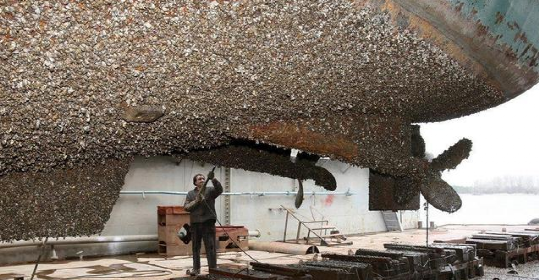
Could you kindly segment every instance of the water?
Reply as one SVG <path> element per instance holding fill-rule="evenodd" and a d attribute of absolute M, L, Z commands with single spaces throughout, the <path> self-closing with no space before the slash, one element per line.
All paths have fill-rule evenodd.
<path fill-rule="evenodd" d="M 431 206 L 429 208 L 429 220 L 434 221 L 437 226 L 448 224 L 526 224 L 533 218 L 539 218 L 539 195 L 521 194 L 487 194 L 483 195 L 461 194 L 463 205 L 461 209 L 455 213 L 449 214 L 438 210 Z M 425 211 L 421 210 L 421 220 L 425 221 Z"/>

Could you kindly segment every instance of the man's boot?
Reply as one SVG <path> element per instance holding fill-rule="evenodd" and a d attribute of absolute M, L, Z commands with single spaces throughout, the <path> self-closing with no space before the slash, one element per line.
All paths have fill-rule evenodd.
<path fill-rule="evenodd" d="M 196 276 L 200 274 L 200 273 L 199 269 L 192 269 L 189 273 L 190 276 Z"/>

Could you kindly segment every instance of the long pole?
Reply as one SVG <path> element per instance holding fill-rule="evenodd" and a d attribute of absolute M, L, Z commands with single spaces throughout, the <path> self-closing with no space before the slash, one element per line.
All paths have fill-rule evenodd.
<path fill-rule="evenodd" d="M 428 202 L 424 203 L 426 204 L 425 208 L 426 212 L 426 246 L 428 249 L 429 245 L 429 206 Z"/>
<path fill-rule="evenodd" d="M 38 266 L 42 256 L 44 253 L 46 248 L 46 244 L 48 240 L 48 237 L 46 237 L 42 245 L 42 249 L 39 255 L 37 260 L 33 271 L 30 279 L 33 280 Z"/>

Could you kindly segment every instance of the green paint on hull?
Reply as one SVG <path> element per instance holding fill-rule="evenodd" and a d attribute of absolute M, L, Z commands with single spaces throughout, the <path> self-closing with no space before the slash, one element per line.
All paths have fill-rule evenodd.
<path fill-rule="evenodd" d="M 509 48 L 522 66 L 531 68 L 537 73 L 539 73 L 539 34 L 538 30 L 539 22 L 539 1 L 533 0 L 468 0 L 464 1 L 460 0 L 448 0 L 454 8 L 458 10 L 464 17 L 471 18 L 479 24 L 484 26 L 486 33 L 493 37 L 497 38 L 496 43 Z"/>

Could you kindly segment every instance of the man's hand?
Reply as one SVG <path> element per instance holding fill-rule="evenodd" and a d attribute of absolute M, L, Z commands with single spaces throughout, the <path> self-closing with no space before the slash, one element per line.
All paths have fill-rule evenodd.
<path fill-rule="evenodd" d="M 198 199 L 196 200 L 195 200 L 185 204 L 185 210 L 189 212 L 196 208 L 199 203 Z"/>
<path fill-rule="evenodd" d="M 212 171 L 210 171 L 207 176 L 207 180 L 211 180 L 215 178 L 214 172 Z"/>
<path fill-rule="evenodd" d="M 199 202 L 204 200 L 205 198 L 204 199 L 204 194 L 203 194 L 199 192 L 197 195 L 196 200 L 197 201 Z"/>

